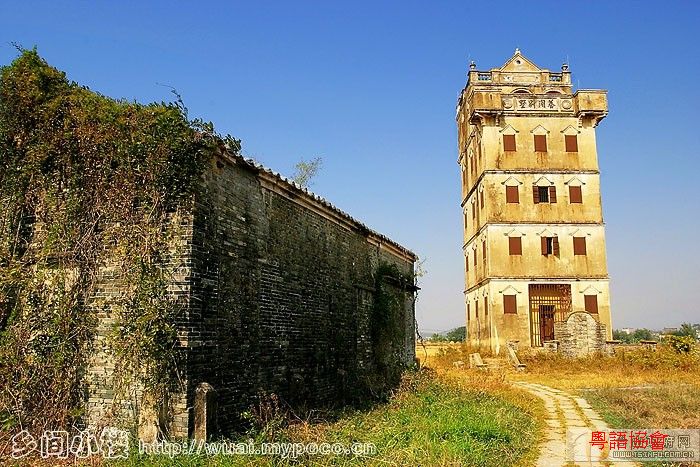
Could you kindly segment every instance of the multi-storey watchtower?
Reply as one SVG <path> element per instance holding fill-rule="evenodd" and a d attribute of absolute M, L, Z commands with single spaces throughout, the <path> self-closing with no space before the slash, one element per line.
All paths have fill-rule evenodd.
<path fill-rule="evenodd" d="M 464 235 L 465 300 L 468 338 L 471 343 L 497 349 L 508 341 L 517 340 L 522 345 L 540 346 L 554 338 L 554 322 L 564 320 L 573 311 L 587 311 L 604 324 L 609 340 L 612 332 L 609 302 L 609 290 L 596 144 L 595 127 L 607 114 L 607 99 L 605 90 L 572 90 L 570 70 L 566 64 L 556 73 L 536 66 L 516 49 L 515 54 L 500 68 L 478 72 L 474 63 L 470 64 L 467 85 L 460 94 L 456 110 L 461 174 Z"/>

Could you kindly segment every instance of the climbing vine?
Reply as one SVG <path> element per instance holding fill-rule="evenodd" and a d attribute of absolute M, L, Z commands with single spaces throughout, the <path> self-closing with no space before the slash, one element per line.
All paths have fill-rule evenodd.
<path fill-rule="evenodd" d="M 179 221 L 189 215 L 202 172 L 214 151 L 223 146 L 239 152 L 241 142 L 231 137 L 220 138 L 209 123 L 188 120 L 182 101 L 146 105 L 107 98 L 68 80 L 64 73 L 48 65 L 35 50 L 23 50 L 11 64 L 0 69 L 0 428 L 69 426 L 81 417 L 84 397 L 83 376 L 93 352 L 99 319 L 108 316 L 114 321 L 103 344 L 114 355 L 117 392 L 136 382 L 159 398 L 177 378 L 177 321 L 181 299 L 166 287 L 177 265 Z M 116 289 L 103 290 L 105 276 Z"/>
<path fill-rule="evenodd" d="M 384 262 L 380 262 L 374 273 L 374 293 L 370 324 L 374 362 L 375 367 L 378 378 L 375 383 L 377 392 L 383 392 L 397 384 L 404 366 L 402 361 L 406 336 L 406 292 L 414 286 L 413 277 L 400 271 L 396 265 Z"/>

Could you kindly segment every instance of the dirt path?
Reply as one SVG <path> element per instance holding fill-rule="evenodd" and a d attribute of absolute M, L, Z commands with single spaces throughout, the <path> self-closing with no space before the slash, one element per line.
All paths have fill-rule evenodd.
<path fill-rule="evenodd" d="M 567 428 L 587 428 L 595 430 L 605 430 L 610 429 L 607 425 L 585 400 L 579 397 L 575 397 L 563 391 L 539 384 L 522 382 L 516 382 L 515 385 L 537 396 L 543 400 L 547 413 L 546 424 L 548 429 L 536 466 L 541 467 L 553 467 L 578 465 L 585 466 L 611 466 L 616 465 L 611 463 L 566 463 L 566 436 Z M 638 464 L 624 462 L 625 466 L 631 467 Z"/>

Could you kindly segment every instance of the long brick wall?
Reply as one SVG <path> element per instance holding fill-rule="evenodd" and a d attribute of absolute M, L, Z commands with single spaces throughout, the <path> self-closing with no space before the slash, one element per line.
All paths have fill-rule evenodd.
<path fill-rule="evenodd" d="M 193 218 L 180 219 L 181 254 L 173 262 L 177 267 L 172 290 L 183 295 L 188 307 L 179 324 L 182 349 L 182 393 L 173 394 L 167 425 L 171 436 L 184 437 L 193 434 L 195 388 L 201 383 L 209 383 L 216 391 L 218 403 L 217 418 L 219 431 L 225 434 L 239 425 L 241 413 L 259 398 L 273 393 L 290 405 L 315 406 L 347 402 L 360 395 L 377 377 L 371 329 L 375 274 L 381 263 L 393 264 L 404 274 L 412 277 L 415 257 L 411 252 L 371 230 L 339 210 L 250 161 L 223 153 L 213 161 L 203 180 L 202 192 L 196 198 Z M 401 296 L 400 332 L 391 343 L 401 365 L 409 366 L 414 360 L 414 290 L 386 284 Z M 89 386 L 93 414 L 109 403 L 109 378 Z M 110 364 L 102 359 L 98 370 L 108 375 Z"/>

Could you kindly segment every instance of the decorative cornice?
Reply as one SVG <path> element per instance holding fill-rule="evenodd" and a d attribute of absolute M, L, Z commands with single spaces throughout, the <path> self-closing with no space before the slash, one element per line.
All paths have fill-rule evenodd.
<path fill-rule="evenodd" d="M 472 286 L 464 290 L 463 293 L 470 293 L 475 290 L 486 285 L 492 281 L 496 282 L 501 281 L 508 281 L 534 283 L 541 283 L 562 282 L 566 284 L 573 285 L 580 282 L 589 281 L 609 281 L 609 275 L 590 275 L 586 276 L 578 275 L 576 277 L 568 276 L 491 276 L 481 280 Z"/>

